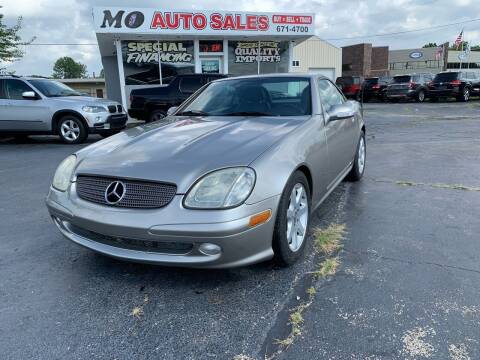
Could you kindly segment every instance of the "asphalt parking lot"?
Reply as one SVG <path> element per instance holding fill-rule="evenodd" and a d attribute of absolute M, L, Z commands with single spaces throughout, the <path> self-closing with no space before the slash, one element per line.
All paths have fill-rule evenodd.
<path fill-rule="evenodd" d="M 367 171 L 361 183 L 343 183 L 315 213 L 312 227 L 326 228 L 331 224 L 345 224 L 347 232 L 339 255 L 341 263 L 335 275 L 325 278 L 311 277 L 323 255 L 314 253 L 311 245 L 306 258 L 287 270 L 268 263 L 232 270 L 199 270 L 168 268 L 122 262 L 95 254 L 65 240 L 55 228 L 44 205 L 44 199 L 56 167 L 62 159 L 80 147 L 63 145 L 55 137 L 36 137 L 23 141 L 6 138 L 0 139 L 0 349 L 2 359 L 266 359 L 440 359 L 480 359 L 480 222 L 478 218 L 480 203 L 480 100 L 467 103 L 431 103 L 366 104 L 367 142 Z M 277 344 L 290 333 L 289 313 L 306 299 L 305 289 L 313 286 L 317 293 L 303 314 L 300 333 L 287 348 Z"/>

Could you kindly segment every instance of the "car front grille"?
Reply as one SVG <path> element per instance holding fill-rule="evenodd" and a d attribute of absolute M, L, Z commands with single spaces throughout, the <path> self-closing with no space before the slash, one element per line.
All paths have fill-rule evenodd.
<path fill-rule="evenodd" d="M 132 250 L 152 252 L 175 255 L 187 255 L 193 248 L 193 243 L 173 242 L 167 242 L 147 240 L 126 238 L 124 237 L 116 237 L 102 234 L 78 227 L 68 222 L 67 226 L 69 231 L 84 238 L 107 245 L 125 249 Z"/>
<path fill-rule="evenodd" d="M 77 194 L 81 199 L 103 205 L 130 208 L 160 208 L 169 204 L 175 196 L 177 190 L 175 185 L 171 184 L 153 182 L 137 180 L 132 180 L 104 177 L 80 175 L 77 177 L 76 188 Z M 105 194 L 108 186 L 117 181 L 121 182 L 124 186 L 123 196 L 120 201 L 114 204 L 107 202 Z"/>

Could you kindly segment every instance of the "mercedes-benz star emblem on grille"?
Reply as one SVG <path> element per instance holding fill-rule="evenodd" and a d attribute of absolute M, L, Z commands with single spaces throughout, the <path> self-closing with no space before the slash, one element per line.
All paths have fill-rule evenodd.
<path fill-rule="evenodd" d="M 114 205 L 120 202 L 123 198 L 125 194 L 126 190 L 125 184 L 123 182 L 119 181 L 115 181 L 110 183 L 107 187 L 105 191 L 105 200 L 108 204 L 113 205 Z"/>

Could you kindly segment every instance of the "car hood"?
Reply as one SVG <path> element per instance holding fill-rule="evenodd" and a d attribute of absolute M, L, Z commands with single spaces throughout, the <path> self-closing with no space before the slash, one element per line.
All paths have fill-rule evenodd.
<path fill-rule="evenodd" d="M 119 104 L 119 103 L 107 99 L 91 97 L 87 96 L 64 96 L 60 97 L 54 97 L 53 99 L 68 103 L 74 103 L 76 104 L 81 103 L 87 105 L 102 105 Z"/>
<path fill-rule="evenodd" d="M 169 117 L 165 122 L 148 124 L 130 129 L 92 145 L 78 152 L 79 162 L 75 174 L 88 174 L 169 182 L 177 184 L 178 193 L 185 193 L 193 182 L 206 173 L 219 168 L 235 166 L 247 166 L 272 145 L 280 140 L 308 118 L 272 117 Z"/>

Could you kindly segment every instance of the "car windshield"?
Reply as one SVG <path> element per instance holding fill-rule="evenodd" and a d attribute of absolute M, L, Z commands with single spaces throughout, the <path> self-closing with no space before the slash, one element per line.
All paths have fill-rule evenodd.
<path fill-rule="evenodd" d="M 199 115 L 206 116 L 210 115 L 221 116 L 295 116 L 308 115 L 312 114 L 311 104 L 310 80 L 306 78 L 292 77 L 263 77 L 257 78 L 230 79 L 211 83 L 205 88 L 193 99 L 179 109 L 176 115 Z"/>
<path fill-rule="evenodd" d="M 36 88 L 44 95 L 48 97 L 76 96 L 81 96 L 82 94 L 80 92 L 76 91 L 61 82 L 50 80 L 41 79 L 43 80 L 34 79 L 36 80 L 29 80 L 30 83 Z"/>
<path fill-rule="evenodd" d="M 440 73 L 435 76 L 434 81 L 442 82 L 446 82 L 454 80 L 458 79 L 457 78 L 457 74 L 459 74 L 454 72 L 451 72 L 447 73 Z"/>
<path fill-rule="evenodd" d="M 410 82 L 411 78 L 411 76 L 396 76 L 393 78 L 393 82 L 396 83 L 406 83 Z"/>

